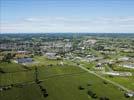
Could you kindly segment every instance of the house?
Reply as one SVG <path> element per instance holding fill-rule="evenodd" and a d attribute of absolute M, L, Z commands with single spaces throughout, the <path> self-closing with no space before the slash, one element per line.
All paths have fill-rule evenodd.
<path fill-rule="evenodd" d="M 79 61 L 83 59 L 80 57 L 75 57 L 74 59 L 75 61 Z"/>
<path fill-rule="evenodd" d="M 56 59 L 57 57 L 56 58 L 57 53 L 47 53 L 44 55 L 46 55 L 48 59 Z"/>
<path fill-rule="evenodd" d="M 121 65 L 126 68 L 130 68 L 134 69 L 134 64 L 123 64 L 125 65 Z"/>
<path fill-rule="evenodd" d="M 62 66 L 65 64 L 61 61 L 60 64 Z"/>
<path fill-rule="evenodd" d="M 105 68 L 101 65 L 104 65 L 101 63 L 97 63 L 95 67 L 95 69 L 101 69 L 101 70 Z"/>
<path fill-rule="evenodd" d="M 66 53 L 65 56 L 66 59 L 73 59 L 73 57 L 72 53 Z"/>
<path fill-rule="evenodd" d="M 73 47 L 71 43 L 67 43 L 66 45 L 65 43 L 64 51 L 67 52 L 73 49 Z"/>
<path fill-rule="evenodd" d="M 130 72 L 120 72 L 120 76 L 132 76 L 132 73 Z"/>
<path fill-rule="evenodd" d="M 99 63 L 95 66 L 97 67 L 101 67 L 102 65 L 102 63 Z"/>
<path fill-rule="evenodd" d="M 94 56 L 92 55 L 87 55 L 86 58 L 94 58 Z"/>
<path fill-rule="evenodd" d="M 129 59 L 129 57 L 123 57 L 121 58 L 117 59 L 120 61 L 128 61 Z"/>

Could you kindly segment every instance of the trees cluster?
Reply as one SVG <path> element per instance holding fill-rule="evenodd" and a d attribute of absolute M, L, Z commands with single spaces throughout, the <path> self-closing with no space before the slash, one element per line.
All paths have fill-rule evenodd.
<path fill-rule="evenodd" d="M 9 53 L 5 54 L 2 60 L 2 61 L 10 63 L 12 58 L 16 55 L 14 54 Z"/>
<path fill-rule="evenodd" d="M 45 98 L 49 95 L 48 94 L 46 90 L 43 86 L 40 85 L 41 82 L 38 77 L 38 70 L 36 66 L 35 69 L 35 81 L 36 83 L 39 87 L 42 93 Z"/>

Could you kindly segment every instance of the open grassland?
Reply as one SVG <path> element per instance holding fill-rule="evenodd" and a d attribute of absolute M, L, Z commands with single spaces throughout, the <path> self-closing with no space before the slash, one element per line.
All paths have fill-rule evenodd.
<path fill-rule="evenodd" d="M 0 93 L 0 99 L 3 100 L 44 100 L 44 99 L 40 91 L 39 87 L 35 84 L 29 84 L 31 85 L 27 85 L 22 87 L 14 87 L 10 90 L 5 91 L 1 92 Z"/>
<path fill-rule="evenodd" d="M 92 75 L 87 73 L 82 73 L 84 74 L 70 76 L 60 77 L 56 77 L 45 80 L 42 84 L 43 86 L 47 88 L 47 90 L 50 95 L 51 96 L 48 96 L 47 100 L 60 100 L 60 98 L 64 98 L 64 100 L 95 100 L 92 98 L 87 94 L 88 90 L 92 91 L 97 94 L 97 98 L 101 97 L 107 97 L 111 100 L 132 100 L 130 99 L 126 99 L 123 94 L 123 92 L 122 92 L 112 85 L 108 83 L 109 84 L 104 84 L 102 80 Z M 79 90 L 78 87 L 81 86 L 85 89 L 82 90 Z M 99 99 L 95 99 L 97 100 Z"/>
<path fill-rule="evenodd" d="M 86 72 L 75 65 L 75 64 L 68 61 L 63 61 L 64 65 L 60 65 L 61 60 L 48 60 L 47 58 L 41 57 L 42 58 L 38 57 L 34 59 L 40 62 L 41 66 L 37 66 L 38 76 L 37 75 L 38 79 L 42 82 L 40 84 L 36 84 L 35 81 L 35 72 L 34 67 L 30 70 L 21 70 L 21 69 L 17 72 L 4 73 L 0 73 L 0 87 L 2 87 L 8 85 L 13 85 L 10 89 L 0 92 L 0 99 L 3 100 L 99 100 L 100 97 L 106 97 L 110 99 L 111 100 L 133 100 L 133 98 L 125 98 L 124 93 L 124 91 L 122 91 L 116 87 L 109 83 L 91 74 Z M 48 96 L 44 97 L 41 90 L 40 91 L 39 85 L 40 85 L 47 90 Z M 88 91 L 91 91 L 96 94 L 96 99 L 93 99 L 89 94 L 88 96 Z M 11 64 L 7 64 L 8 67 Z M 16 65 L 21 68 L 20 65 Z M 82 89 L 79 88 L 81 85 Z M 14 66 L 13 67 L 15 70 Z"/>
<path fill-rule="evenodd" d="M 28 71 L 24 72 L 18 72 L 12 73 L 0 74 L 0 86 L 9 85 L 14 84 L 23 83 L 31 81 L 34 81 L 34 73 L 35 72 L 31 71 L 26 72 Z"/>
<path fill-rule="evenodd" d="M 85 71 L 82 71 L 84 70 L 77 68 L 79 67 L 73 66 L 59 66 L 61 67 L 57 66 L 53 66 L 55 67 L 42 67 L 38 69 L 39 71 L 39 77 L 41 80 L 44 79 L 54 77 L 62 76 L 71 75 L 85 73 Z"/>

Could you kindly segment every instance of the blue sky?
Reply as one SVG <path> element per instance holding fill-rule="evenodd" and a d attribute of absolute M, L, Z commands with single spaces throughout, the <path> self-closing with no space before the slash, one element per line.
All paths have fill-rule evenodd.
<path fill-rule="evenodd" d="M 134 0 L 0 0 L 0 32 L 134 32 Z"/>

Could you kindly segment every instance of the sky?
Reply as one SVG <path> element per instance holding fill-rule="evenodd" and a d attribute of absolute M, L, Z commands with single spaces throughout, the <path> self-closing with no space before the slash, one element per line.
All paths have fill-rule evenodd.
<path fill-rule="evenodd" d="M 28 32 L 32 33 L 41 32 L 98 32 L 103 33 L 101 32 L 120 33 L 134 33 L 134 0 L 0 0 L 0 33 L 9 33 Z"/>

